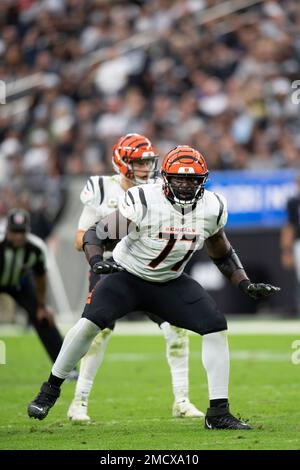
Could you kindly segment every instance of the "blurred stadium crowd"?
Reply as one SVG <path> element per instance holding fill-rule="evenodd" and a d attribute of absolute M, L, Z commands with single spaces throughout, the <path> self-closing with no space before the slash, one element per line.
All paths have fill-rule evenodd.
<path fill-rule="evenodd" d="M 39 73 L 39 83 L 26 94 L 8 97 L 6 105 L 0 105 L 0 214 L 4 215 L 9 207 L 18 205 L 30 210 L 33 216 L 33 231 L 44 238 L 48 236 L 64 205 L 68 178 L 78 176 L 111 172 L 111 147 L 117 137 L 128 132 L 140 132 L 150 137 L 161 155 L 179 143 L 197 147 L 206 157 L 210 170 L 254 168 L 300 167 L 299 107 L 292 102 L 292 82 L 300 77 L 300 12 L 298 0 L 267 0 L 228 15 L 208 20 L 206 9 L 217 12 L 223 2 L 218 0 L 139 0 L 130 2 L 103 0 L 0 0 L 0 79 L 8 83 Z"/>

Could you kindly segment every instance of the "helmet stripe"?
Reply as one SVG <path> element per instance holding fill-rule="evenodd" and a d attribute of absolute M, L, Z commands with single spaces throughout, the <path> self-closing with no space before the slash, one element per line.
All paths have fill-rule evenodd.
<path fill-rule="evenodd" d="M 145 142 L 144 141 L 134 146 L 128 156 L 130 157 L 135 150 L 144 146 L 145 146 Z"/>

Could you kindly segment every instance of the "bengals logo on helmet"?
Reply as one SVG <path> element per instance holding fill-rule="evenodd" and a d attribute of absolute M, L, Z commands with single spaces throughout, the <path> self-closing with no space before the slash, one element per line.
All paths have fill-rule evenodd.
<path fill-rule="evenodd" d="M 151 173 L 155 173 L 158 156 L 150 140 L 144 136 L 136 133 L 132 133 L 121 137 L 113 148 L 112 164 L 116 172 L 123 175 L 127 178 L 135 180 L 134 170 L 133 165 L 134 161 L 141 160 L 153 160 L 153 169 L 151 169 Z M 148 178 L 152 178 L 155 175 L 151 174 Z M 141 181 L 146 183 L 147 181 Z"/>

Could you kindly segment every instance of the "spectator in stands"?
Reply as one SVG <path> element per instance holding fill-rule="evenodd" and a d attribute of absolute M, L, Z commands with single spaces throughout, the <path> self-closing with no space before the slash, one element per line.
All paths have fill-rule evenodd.
<path fill-rule="evenodd" d="M 290 99 L 292 81 L 300 77 L 300 16 L 297 0 L 268 0 L 239 11 L 203 23 L 203 10 L 222 5 L 218 0 L 141 0 L 134 2 L 99 0 L 76 1 L 70 0 L 25 0 L 1 2 L 0 77 L 7 83 L 31 75 L 30 87 L 24 96 L 14 95 L 15 101 L 0 107 L 0 184 L 3 188 L 14 182 L 15 155 L 19 154 L 17 182 L 20 187 L 20 174 L 25 174 L 24 183 L 37 174 L 42 175 L 42 191 L 38 196 L 44 203 L 30 208 L 33 213 L 47 207 L 49 187 L 53 188 L 53 166 L 56 178 L 66 183 L 68 175 L 102 174 L 111 171 L 109 150 L 115 135 L 130 132 L 145 133 L 156 140 L 159 153 L 163 154 L 172 146 L 185 142 L 202 149 L 210 156 L 210 168 L 215 169 L 300 167 L 299 109 Z M 55 205 L 59 214 L 65 197 L 58 191 L 62 200 Z M 47 216 L 52 225 L 56 218 L 52 209 Z M 38 188 L 30 186 L 30 195 L 35 196 Z M 137 44 L 142 40 L 143 45 L 131 50 L 130 44 Z"/>

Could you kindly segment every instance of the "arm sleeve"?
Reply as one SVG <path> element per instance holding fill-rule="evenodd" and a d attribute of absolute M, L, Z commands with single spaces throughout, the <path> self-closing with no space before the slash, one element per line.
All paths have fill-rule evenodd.
<path fill-rule="evenodd" d="M 133 222 L 138 226 L 139 226 L 145 214 L 146 209 L 145 204 L 142 203 L 138 189 L 138 187 L 134 187 L 129 190 L 125 193 L 124 197 L 119 207 L 120 213 L 127 219 Z"/>

